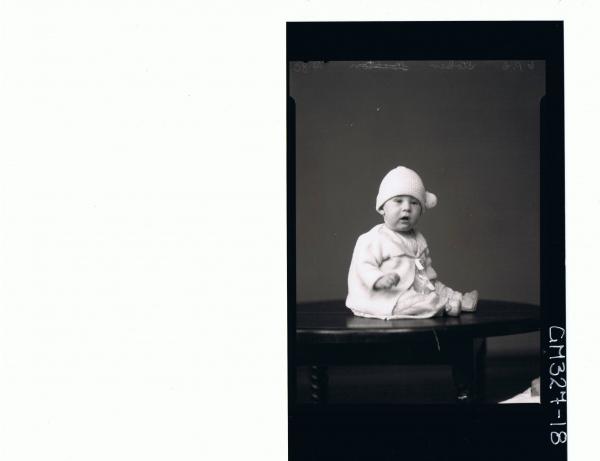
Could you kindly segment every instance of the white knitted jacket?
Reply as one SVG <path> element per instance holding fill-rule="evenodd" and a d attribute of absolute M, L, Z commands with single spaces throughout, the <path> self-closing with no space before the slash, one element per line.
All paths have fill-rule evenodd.
<path fill-rule="evenodd" d="M 425 269 L 425 274 L 429 280 L 435 280 L 437 275 L 431 266 L 431 261 L 426 240 L 420 232 L 416 231 L 417 250 L 415 254 L 403 238 L 383 224 L 379 224 L 358 238 L 353 254 L 348 276 L 348 295 L 346 301 L 346 306 L 354 311 L 365 314 L 381 317 L 390 316 L 400 296 L 413 285 L 418 264 Z M 386 290 L 374 290 L 374 284 L 380 277 L 389 272 L 395 272 L 400 276 L 400 281 L 396 286 Z"/>

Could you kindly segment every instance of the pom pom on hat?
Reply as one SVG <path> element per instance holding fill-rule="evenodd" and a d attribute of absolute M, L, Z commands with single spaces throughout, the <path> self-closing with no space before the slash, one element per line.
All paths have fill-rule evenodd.
<path fill-rule="evenodd" d="M 376 209 L 379 213 L 382 207 L 386 201 L 393 197 L 400 195 L 408 195 L 414 197 L 419 200 L 422 206 L 423 210 L 435 207 L 437 203 L 437 199 L 436 195 L 425 190 L 424 184 L 418 174 L 414 171 L 403 166 L 399 166 L 386 174 L 380 185 L 376 201 Z"/>

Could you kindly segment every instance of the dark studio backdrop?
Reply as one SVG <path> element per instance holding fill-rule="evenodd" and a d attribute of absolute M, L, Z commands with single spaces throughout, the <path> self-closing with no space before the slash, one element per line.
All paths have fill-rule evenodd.
<path fill-rule="evenodd" d="M 416 170 L 424 181 L 426 188 L 438 196 L 438 205 L 424 214 L 418 226 L 427 239 L 435 268 L 441 281 L 460 292 L 478 288 L 481 298 L 540 304 L 540 248 L 539 244 L 540 174 L 540 101 L 545 92 L 544 61 L 332 61 L 327 62 L 291 62 L 289 72 L 289 86 L 296 113 L 296 282 L 297 302 L 346 298 L 347 290 L 347 273 L 356 238 L 383 220 L 375 210 L 375 199 L 381 179 L 392 168 L 403 165 Z M 530 354 L 534 359 L 539 350 L 539 333 L 488 340 L 489 354 Z"/>

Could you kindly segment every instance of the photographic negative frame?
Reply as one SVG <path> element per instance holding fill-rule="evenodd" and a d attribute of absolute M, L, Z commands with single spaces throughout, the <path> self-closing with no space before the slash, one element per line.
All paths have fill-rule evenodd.
<path fill-rule="evenodd" d="M 518 458 L 566 459 L 566 373 L 564 201 L 564 138 L 563 31 L 561 22 L 438 22 L 403 23 L 383 22 L 379 23 L 287 23 L 288 136 L 287 178 L 288 270 L 288 396 L 290 459 L 337 459 L 345 455 L 351 459 L 388 459 L 408 454 L 424 459 L 474 459 Z M 539 105 L 539 157 L 532 159 L 539 163 L 538 176 L 533 187 L 539 187 L 539 231 L 538 235 L 539 261 L 533 261 L 539 269 L 538 282 L 540 314 L 539 325 L 540 405 L 512 405 L 437 403 L 334 403 L 327 405 L 300 403 L 298 393 L 298 356 L 297 303 L 302 297 L 298 263 L 307 253 L 298 254 L 298 158 L 303 154 L 299 152 L 295 101 L 290 96 L 290 79 L 294 72 L 301 74 L 319 71 L 318 67 L 330 62 L 340 66 L 379 66 L 382 72 L 408 72 L 411 64 L 418 62 L 442 72 L 471 72 L 471 66 L 483 63 L 504 67 L 505 72 L 519 72 L 530 63 L 535 67 L 543 63 L 544 93 Z M 350 255 L 339 254 L 340 264 L 348 264 Z M 323 192 L 317 188 L 315 194 L 323 200 Z M 383 177 L 384 170 L 372 173 Z M 319 386 L 319 375 L 312 384 Z M 347 178 L 351 183 L 361 178 Z"/>

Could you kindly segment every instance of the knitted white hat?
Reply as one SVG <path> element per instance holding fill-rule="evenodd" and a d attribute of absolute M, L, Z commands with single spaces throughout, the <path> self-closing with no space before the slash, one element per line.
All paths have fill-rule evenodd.
<path fill-rule="evenodd" d="M 376 201 L 376 210 L 379 212 L 386 201 L 393 197 L 400 195 L 408 195 L 414 197 L 419 200 L 422 206 L 423 210 L 435 207 L 437 203 L 437 198 L 433 193 L 427 192 L 421 179 L 416 172 L 403 166 L 399 166 L 386 174 L 380 185 Z"/>

